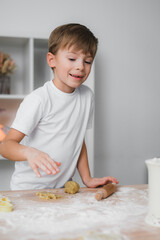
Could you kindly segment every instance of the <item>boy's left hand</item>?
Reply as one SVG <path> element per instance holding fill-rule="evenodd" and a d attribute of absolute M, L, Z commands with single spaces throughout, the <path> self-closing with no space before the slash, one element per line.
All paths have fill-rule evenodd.
<path fill-rule="evenodd" d="M 108 183 L 114 183 L 118 184 L 119 182 L 117 179 L 111 176 L 107 176 L 109 177 L 97 178 L 92 178 L 92 177 L 88 179 L 85 183 L 86 186 L 90 188 L 94 188 L 99 186 L 104 185 Z"/>

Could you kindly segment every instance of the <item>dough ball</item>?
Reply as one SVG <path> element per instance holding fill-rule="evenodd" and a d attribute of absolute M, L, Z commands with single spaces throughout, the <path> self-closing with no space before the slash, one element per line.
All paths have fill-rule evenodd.
<path fill-rule="evenodd" d="M 9 212 L 13 211 L 13 206 L 11 202 L 8 198 L 4 197 L 3 197 L 1 198 L 0 199 L 0 212 Z"/>
<path fill-rule="evenodd" d="M 65 192 L 70 194 L 74 194 L 78 192 L 80 187 L 78 183 L 74 181 L 68 181 L 67 183 L 66 181 L 65 188 Z"/>

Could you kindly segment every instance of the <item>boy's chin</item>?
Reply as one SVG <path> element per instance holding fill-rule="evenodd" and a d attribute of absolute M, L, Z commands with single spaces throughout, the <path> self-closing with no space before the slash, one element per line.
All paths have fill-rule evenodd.
<path fill-rule="evenodd" d="M 83 84 L 85 81 L 75 81 L 73 82 L 72 82 L 70 86 L 74 88 L 76 88 Z"/>

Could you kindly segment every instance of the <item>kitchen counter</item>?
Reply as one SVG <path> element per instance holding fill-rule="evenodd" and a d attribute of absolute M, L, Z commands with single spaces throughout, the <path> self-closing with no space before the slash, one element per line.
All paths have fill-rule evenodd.
<path fill-rule="evenodd" d="M 67 240 L 71 239 L 78 240 L 92 240 L 96 239 L 111 240 L 160 240 L 160 228 L 150 226 L 144 221 L 147 213 L 148 195 L 148 185 L 127 185 L 125 186 L 118 186 L 116 192 L 107 198 L 100 201 L 95 200 L 95 194 L 98 189 L 80 188 L 79 192 L 73 195 L 64 193 L 64 189 L 53 189 L 45 190 L 62 196 L 61 198 L 54 200 L 44 200 L 39 198 L 36 194 L 39 190 L 17 191 L 0 191 L 0 195 L 9 198 L 13 204 L 14 210 L 11 212 L 6 213 L 0 212 L 0 239 L 4 240 Z"/>

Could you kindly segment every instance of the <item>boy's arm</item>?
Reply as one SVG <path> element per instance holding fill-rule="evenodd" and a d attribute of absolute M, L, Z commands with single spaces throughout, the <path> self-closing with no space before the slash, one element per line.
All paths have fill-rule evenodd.
<path fill-rule="evenodd" d="M 0 154 L 4 157 L 10 160 L 17 161 L 22 161 L 26 160 L 22 153 L 21 155 L 20 153 L 22 151 L 23 151 L 24 148 L 25 150 L 25 146 L 19 144 L 19 143 L 24 137 L 26 135 L 16 130 L 12 129 L 11 128 L 7 135 L 3 141 L 0 145 Z"/>
<path fill-rule="evenodd" d="M 78 170 L 83 182 L 87 187 L 91 187 L 92 188 L 97 187 L 101 185 L 103 185 L 107 183 L 112 182 L 117 184 L 119 183 L 117 179 L 113 177 L 110 176 L 101 178 L 92 178 L 90 173 L 88 161 L 87 151 L 85 142 L 84 140 L 83 144 L 79 158 L 77 166 Z"/>
<path fill-rule="evenodd" d="M 3 142 L 0 145 L 0 154 L 4 157 L 10 160 L 15 161 L 25 161 L 27 160 L 29 164 L 37 176 L 40 177 L 40 173 L 38 169 L 39 168 L 45 172 L 47 174 L 55 174 L 59 172 L 59 170 L 58 166 L 61 164 L 57 162 L 50 158 L 49 155 L 34 148 L 25 146 L 19 143 L 24 138 L 25 134 L 16 130 L 11 128 Z"/>
<path fill-rule="evenodd" d="M 84 140 L 82 147 L 78 162 L 77 167 L 78 170 L 84 184 L 87 185 L 87 183 L 91 177 L 90 171 L 89 168 L 88 159 L 86 145 Z"/>

